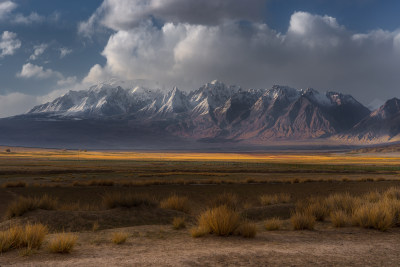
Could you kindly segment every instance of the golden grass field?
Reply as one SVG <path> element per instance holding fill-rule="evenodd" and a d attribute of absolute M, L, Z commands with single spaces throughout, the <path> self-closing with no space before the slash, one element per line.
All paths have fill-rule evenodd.
<path fill-rule="evenodd" d="M 268 265 L 272 266 L 343 265 L 397 266 L 399 261 L 400 213 L 400 154 L 367 154 L 336 152 L 233 153 L 140 152 L 108 151 L 85 151 L 21 148 L 0 147 L 0 266 L 16 265 L 21 266 L 122 266 L 253 266 Z M 39 235 L 32 235 L 30 228 L 38 230 Z"/>

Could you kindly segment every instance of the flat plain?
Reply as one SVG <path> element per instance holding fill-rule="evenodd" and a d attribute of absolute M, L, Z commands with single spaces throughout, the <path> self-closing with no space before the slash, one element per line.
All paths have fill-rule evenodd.
<path fill-rule="evenodd" d="M 80 151 L 48 149 L 11 148 L 9 153 L 2 146 L 0 154 L 0 229 L 4 232 L 17 225 L 44 224 L 49 230 L 39 249 L 17 247 L 3 251 L 0 256 L 0 265 L 34 266 L 108 266 L 112 265 L 131 266 L 216 266 L 245 265 L 296 266 L 313 265 L 332 266 L 336 265 L 357 266 L 395 266 L 399 263 L 400 211 L 400 155 L 395 153 L 296 152 L 264 153 L 206 153 L 168 152 Z M 224 234 L 210 228 L 195 239 L 193 229 L 200 229 L 202 214 L 224 205 L 238 215 L 239 224 Z M 69 253 L 54 253 L 49 248 L 52 241 L 60 232 L 76 235 L 76 243 Z M 34 205 L 20 212 L 10 212 L 10 207 L 20 207 L 21 201 L 38 201 L 46 197 L 52 205 Z M 390 212 L 374 214 L 376 221 L 366 222 L 361 218 L 364 208 L 383 210 L 388 204 Z M 311 216 L 313 222 L 305 227 L 298 228 L 294 218 L 296 214 Z M 254 227 L 255 235 L 244 234 L 244 224 Z M 267 226 L 272 218 L 278 222 L 278 230 Z M 349 203 L 349 209 L 336 207 L 344 199 Z M 337 224 L 338 213 L 343 215 L 343 224 Z M 118 233 L 122 243 L 114 242 Z M 177 227 L 174 221 L 184 221 Z M 317 207 L 317 203 L 324 203 L 323 207 Z M 124 196 L 130 196 L 129 202 Z"/>

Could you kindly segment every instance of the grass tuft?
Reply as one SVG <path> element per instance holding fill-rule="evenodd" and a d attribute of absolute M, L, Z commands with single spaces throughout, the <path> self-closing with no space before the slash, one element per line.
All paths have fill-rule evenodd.
<path fill-rule="evenodd" d="M 394 223 L 395 219 L 393 212 L 393 210 L 390 205 L 389 201 L 381 201 L 377 203 L 367 203 L 363 205 L 353 212 L 352 221 L 354 225 L 366 228 L 376 229 L 381 231 L 385 231 L 392 227 Z"/>
<path fill-rule="evenodd" d="M 297 212 L 293 214 L 290 219 L 294 230 L 313 230 L 314 228 L 316 219 L 315 218 L 312 214 L 305 212 Z"/>
<path fill-rule="evenodd" d="M 210 209 L 201 214 L 199 218 L 199 227 L 204 229 L 208 229 L 210 233 L 214 233 L 220 236 L 226 236 L 232 234 L 238 227 L 240 223 L 240 218 L 239 213 L 229 208 L 225 205 Z"/>
<path fill-rule="evenodd" d="M 340 227 L 344 227 L 348 224 L 350 219 L 348 214 L 345 212 L 341 210 L 337 210 L 330 213 L 330 219 L 333 225 L 334 226 L 338 228 Z"/>
<path fill-rule="evenodd" d="M 176 195 L 173 195 L 165 199 L 160 202 L 160 207 L 164 209 L 168 209 L 180 211 L 187 213 L 191 212 L 190 211 L 190 207 L 189 202 L 187 197 L 180 196 Z"/>
<path fill-rule="evenodd" d="M 279 218 L 275 217 L 270 219 L 269 219 L 265 221 L 265 229 L 269 231 L 273 231 L 278 230 L 282 227 L 282 222 Z"/>
<path fill-rule="evenodd" d="M 172 225 L 173 223 L 173 228 L 176 230 L 182 229 L 186 227 L 185 218 L 183 217 L 174 217 L 173 220 Z"/>
<path fill-rule="evenodd" d="M 226 192 L 225 192 L 212 199 L 209 205 L 212 208 L 218 207 L 224 205 L 233 210 L 237 210 L 239 207 L 239 199 L 237 195 L 232 193 Z"/>
<path fill-rule="evenodd" d="M 128 233 L 122 232 L 115 232 L 114 234 L 113 232 L 111 239 L 114 244 L 118 244 L 119 245 L 125 243 L 129 235 Z"/>
<path fill-rule="evenodd" d="M 6 212 L 6 217 L 9 219 L 15 217 L 21 216 L 27 212 L 38 209 L 50 210 L 54 210 L 57 209 L 58 205 L 58 200 L 47 195 L 44 195 L 40 198 L 24 197 L 20 197 L 9 205 Z"/>
<path fill-rule="evenodd" d="M 75 245 L 78 238 L 78 236 L 74 234 L 68 233 L 58 233 L 49 243 L 49 250 L 54 253 L 60 253 L 64 254 L 66 253 L 70 253 Z"/>
<path fill-rule="evenodd" d="M 236 234 L 246 238 L 253 238 L 256 236 L 257 232 L 257 227 L 254 223 L 248 222 L 244 222 L 240 224 L 236 231 Z"/>
<path fill-rule="evenodd" d="M 202 237 L 210 233 L 209 229 L 204 227 L 198 226 L 199 227 L 195 227 L 190 230 L 191 236 L 194 238 Z"/>
<path fill-rule="evenodd" d="M 286 203 L 290 202 L 291 197 L 289 194 L 283 193 L 279 193 L 281 194 L 266 194 L 262 195 L 259 197 L 261 205 L 265 206 L 268 205 L 276 204 L 281 203 Z"/>

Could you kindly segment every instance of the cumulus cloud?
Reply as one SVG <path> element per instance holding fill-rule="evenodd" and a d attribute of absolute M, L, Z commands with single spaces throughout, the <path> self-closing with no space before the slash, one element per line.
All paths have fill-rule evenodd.
<path fill-rule="evenodd" d="M 44 21 L 45 19 L 45 17 L 38 14 L 39 13 L 33 12 L 27 16 L 25 16 L 22 14 L 17 14 L 13 20 L 14 23 L 21 24 L 29 25 L 33 23 L 40 23 Z"/>
<path fill-rule="evenodd" d="M 263 22 L 259 21 L 252 11 L 244 9 L 241 18 L 249 18 L 247 22 L 233 18 L 239 3 L 232 0 L 233 7 L 226 7 L 221 11 L 214 11 L 213 16 L 220 12 L 222 19 L 207 20 L 208 16 L 203 14 L 204 20 L 187 18 L 173 8 L 178 1 L 129 1 L 105 0 L 100 8 L 84 23 L 93 25 L 100 24 L 114 31 L 110 36 L 102 54 L 107 60 L 105 65 L 94 65 L 84 80 L 93 83 L 114 77 L 122 79 L 143 79 L 156 80 L 167 86 L 178 86 L 184 89 L 191 89 L 214 78 L 248 87 L 268 87 L 274 84 L 285 84 L 301 88 L 312 87 L 324 90 L 336 90 L 351 93 L 366 103 L 375 98 L 378 90 L 381 98 L 394 97 L 396 87 L 400 82 L 398 71 L 400 67 L 400 31 L 388 31 L 378 30 L 365 33 L 353 33 L 333 17 L 317 15 L 305 12 L 296 12 L 292 14 L 287 32 L 276 32 Z M 212 7 L 212 3 L 206 0 L 205 9 Z M 250 18 L 251 13 L 255 19 Z"/>
<path fill-rule="evenodd" d="M 25 94 L 19 93 L 10 93 L 12 94 L 4 95 L 0 95 L 0 118 L 11 116 L 27 112 L 28 107 L 30 107 L 39 103 L 37 97 Z"/>
<path fill-rule="evenodd" d="M 39 45 L 34 46 L 34 51 L 32 55 L 31 55 L 29 59 L 31 60 L 35 60 L 41 55 L 42 55 L 47 48 L 48 46 L 48 45 L 44 43 Z"/>
<path fill-rule="evenodd" d="M 72 49 L 67 48 L 63 47 L 59 49 L 60 55 L 60 57 L 61 59 L 68 55 L 68 54 L 72 53 Z"/>
<path fill-rule="evenodd" d="M 0 2 L 0 20 L 2 20 L 8 17 L 8 16 L 17 6 L 16 4 L 11 1 L 3 1 L 5 2 Z"/>
<path fill-rule="evenodd" d="M 31 63 L 27 63 L 22 66 L 22 67 L 21 71 L 16 74 L 17 77 L 22 78 L 28 78 L 43 79 L 47 79 L 56 77 L 61 79 L 63 78 L 62 74 L 58 72 L 51 69 L 45 69 L 41 66 L 36 65 Z"/>
<path fill-rule="evenodd" d="M 19 49 L 21 46 L 21 42 L 18 38 L 17 40 L 17 34 L 12 32 L 6 31 L 4 31 L 0 38 L 0 58 L 1 58 L 8 55 L 13 55 L 17 49 Z"/>
<path fill-rule="evenodd" d="M 105 0 L 102 4 L 96 11 L 87 21 L 80 23 L 79 28 L 80 33 L 87 36 L 93 33 L 99 24 L 114 30 L 128 30 L 141 24 L 143 20 L 155 18 L 165 21 L 177 23 L 185 23 L 207 25 L 215 25 L 227 20 L 260 20 L 265 4 L 266 0 L 203 0 L 201 1 L 195 0 Z"/>

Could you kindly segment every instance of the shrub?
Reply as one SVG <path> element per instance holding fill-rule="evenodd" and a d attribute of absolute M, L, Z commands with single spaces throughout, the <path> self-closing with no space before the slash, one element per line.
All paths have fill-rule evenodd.
<path fill-rule="evenodd" d="M 236 231 L 236 234 L 246 238 L 253 238 L 255 237 L 257 232 L 257 228 L 255 224 L 253 223 L 248 222 L 244 222 L 240 224 Z"/>
<path fill-rule="evenodd" d="M 40 198 L 24 197 L 20 197 L 9 205 L 6 212 L 6 217 L 10 219 L 11 218 L 21 216 L 27 212 L 38 209 L 51 210 L 55 210 L 58 206 L 58 200 L 47 195 L 44 195 Z"/>
<path fill-rule="evenodd" d="M 280 219 L 275 217 L 276 218 L 273 218 L 266 220 L 265 225 L 266 230 L 270 231 L 279 230 L 281 228 L 282 224 L 281 220 Z"/>
<path fill-rule="evenodd" d="M 237 195 L 232 193 L 225 192 L 219 195 L 210 202 L 209 206 L 212 208 L 218 207 L 224 205 L 233 210 L 237 210 L 239 207 L 239 200 Z"/>
<path fill-rule="evenodd" d="M 173 228 L 176 230 L 182 229 L 186 227 L 185 220 L 185 218 L 183 217 L 174 217 L 173 220 Z"/>
<path fill-rule="evenodd" d="M 315 218 L 312 214 L 308 213 L 301 212 L 297 212 L 292 215 L 290 220 L 291 220 L 292 225 L 295 230 L 313 230 L 314 228 L 315 223 L 316 219 Z"/>
<path fill-rule="evenodd" d="M 5 188 L 11 188 L 22 187 L 26 187 L 27 185 L 27 183 L 22 181 L 17 181 L 19 182 L 8 182 L 3 184 L 2 187 Z"/>
<path fill-rule="evenodd" d="M 238 213 L 229 208 L 225 205 L 210 209 L 201 214 L 199 218 L 199 227 L 210 230 L 208 231 L 214 233 L 221 236 L 226 236 L 232 234 L 236 230 L 240 223 L 240 217 Z"/>
<path fill-rule="evenodd" d="M 354 225 L 363 227 L 368 228 L 376 229 L 381 231 L 385 231 L 390 228 L 393 224 L 395 219 L 390 205 L 386 202 L 380 202 L 378 203 L 368 203 L 363 205 L 356 210 L 353 214 L 352 220 Z"/>
<path fill-rule="evenodd" d="M 260 196 L 260 201 L 261 205 L 268 205 L 280 203 L 289 203 L 291 198 L 289 194 L 283 193 L 279 193 L 281 194 L 265 194 Z"/>
<path fill-rule="evenodd" d="M 121 232 L 115 232 L 114 234 L 113 232 L 111 239 L 114 244 L 119 244 L 117 245 L 125 243 L 129 235 L 127 233 Z"/>
<path fill-rule="evenodd" d="M 349 215 L 343 211 L 341 210 L 337 210 L 332 212 L 331 211 L 330 217 L 331 221 L 333 225 L 333 226 L 338 227 L 343 227 L 347 225 L 349 221 Z"/>
<path fill-rule="evenodd" d="M 333 212 L 334 211 L 341 210 L 347 213 L 348 214 L 352 214 L 354 210 L 358 208 L 361 204 L 361 200 L 358 198 L 354 197 L 347 193 L 343 194 L 335 194 L 328 196 L 326 200 L 325 201 L 328 207 L 329 211 Z"/>
<path fill-rule="evenodd" d="M 103 203 L 105 207 L 110 209 L 118 207 L 125 207 L 127 208 L 141 206 L 141 205 L 148 206 L 155 206 L 156 204 L 154 200 L 152 199 L 147 195 L 128 193 L 115 192 L 113 193 L 108 193 L 103 196 Z"/>
<path fill-rule="evenodd" d="M 78 238 L 78 236 L 74 234 L 68 233 L 58 233 L 49 243 L 49 250 L 54 253 L 70 253 L 75 245 Z"/>
<path fill-rule="evenodd" d="M 44 239 L 48 232 L 48 227 L 41 224 L 35 224 L 33 225 L 29 224 L 25 226 L 25 230 L 23 234 L 22 244 L 21 245 L 30 249 L 39 249 L 43 243 Z"/>
<path fill-rule="evenodd" d="M 306 206 L 305 212 L 310 214 L 315 217 L 316 220 L 319 221 L 324 221 L 324 220 L 329 214 L 329 210 L 325 202 L 321 200 L 313 200 L 316 202 L 311 203 L 307 208 Z"/>
<path fill-rule="evenodd" d="M 195 227 L 190 230 L 191 236 L 195 238 L 202 237 L 206 235 L 210 232 L 208 228 L 197 226 L 199 227 Z"/>
<path fill-rule="evenodd" d="M 190 207 L 188 201 L 188 199 L 189 198 L 176 195 L 173 195 L 169 197 L 160 202 L 160 207 L 164 209 L 168 209 L 180 211 L 187 213 L 191 212 L 190 211 Z"/>

